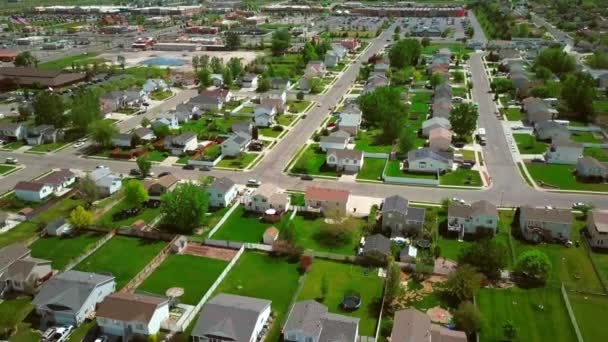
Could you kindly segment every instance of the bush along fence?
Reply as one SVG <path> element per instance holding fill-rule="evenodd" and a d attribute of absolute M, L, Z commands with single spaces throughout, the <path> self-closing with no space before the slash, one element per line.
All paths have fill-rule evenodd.
<path fill-rule="evenodd" d="M 108 233 L 102 238 L 95 243 L 95 245 L 69 262 L 64 268 L 63 271 L 65 272 L 70 270 L 82 261 L 94 253 L 102 246 L 107 242 L 113 237 L 115 236 L 115 231 L 112 230 Z"/>

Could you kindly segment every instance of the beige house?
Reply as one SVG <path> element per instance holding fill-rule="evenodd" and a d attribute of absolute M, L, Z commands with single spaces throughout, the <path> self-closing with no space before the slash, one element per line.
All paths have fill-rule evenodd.
<path fill-rule="evenodd" d="M 604 249 L 608 248 L 608 210 L 604 210 L 594 209 L 588 213 L 587 218 L 587 223 L 586 227 L 588 235 L 588 240 L 591 247 L 596 248 L 600 248 Z"/>
<path fill-rule="evenodd" d="M 429 146 L 432 150 L 437 151 L 447 151 L 450 149 L 453 135 L 451 131 L 445 128 L 441 127 L 437 127 L 430 130 L 429 135 Z"/>
<path fill-rule="evenodd" d="M 337 210 L 346 214 L 350 195 L 349 191 L 316 187 L 308 187 L 305 194 L 305 205 L 307 211 L 318 212 L 326 212 L 329 210 Z"/>
<path fill-rule="evenodd" d="M 246 200 L 246 210 L 264 213 L 269 209 L 274 209 L 279 212 L 283 212 L 289 210 L 290 203 L 290 199 L 289 195 L 283 192 L 279 188 L 274 185 L 269 183 L 265 183 L 255 190 Z"/>

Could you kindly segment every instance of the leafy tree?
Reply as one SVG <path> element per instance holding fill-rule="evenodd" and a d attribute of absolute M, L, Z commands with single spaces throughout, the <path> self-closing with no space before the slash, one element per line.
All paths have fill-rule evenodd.
<path fill-rule="evenodd" d="M 203 55 L 199 56 L 199 68 L 207 68 L 209 67 L 209 63 L 210 57 L 209 55 Z"/>
<path fill-rule="evenodd" d="M 457 83 L 462 83 L 464 80 L 464 73 L 461 71 L 455 71 L 453 75 L 454 81 Z"/>
<path fill-rule="evenodd" d="M 431 43 L 430 38 L 426 37 L 424 37 L 421 41 L 422 48 L 423 47 L 428 47 L 430 44 Z"/>
<path fill-rule="evenodd" d="M 63 128 L 67 123 L 67 116 L 65 116 L 65 105 L 61 96 L 49 91 L 43 91 L 38 93 L 33 102 L 32 105 L 35 116 L 35 121 L 36 125 L 46 124 L 55 126 L 57 128 Z"/>
<path fill-rule="evenodd" d="M 87 175 L 79 180 L 76 185 L 76 190 L 80 193 L 80 197 L 86 202 L 86 208 L 90 208 L 93 202 L 97 200 L 100 196 L 99 190 L 97 186 L 91 177 L 87 173 Z"/>
<path fill-rule="evenodd" d="M 291 42 L 291 34 L 286 29 L 280 29 L 273 32 L 271 43 L 271 50 L 274 56 L 280 56 L 284 54 L 290 46 Z"/>
<path fill-rule="evenodd" d="M 18 112 L 19 116 L 18 120 L 21 121 L 25 121 L 33 114 L 31 109 L 27 106 L 19 105 L 18 108 Z"/>
<path fill-rule="evenodd" d="M 569 75 L 566 78 L 562 83 L 562 89 L 561 96 L 569 109 L 577 113 L 585 120 L 592 121 L 596 113 L 593 106 L 593 100 L 596 96 L 595 91 L 595 82 L 589 73 L 577 72 L 577 73 Z"/>
<path fill-rule="evenodd" d="M 214 74 L 215 73 L 221 73 L 223 68 L 223 64 L 221 59 L 218 57 L 213 57 L 211 60 L 211 68 Z"/>
<path fill-rule="evenodd" d="M 395 26 L 397 27 L 395 28 L 394 33 L 399 34 L 401 31 L 401 26 L 397 25 L 399 26 Z"/>
<path fill-rule="evenodd" d="M 372 92 L 367 93 L 358 97 L 357 102 L 363 114 L 363 118 L 370 124 L 376 126 L 380 124 L 385 117 L 394 115 L 402 117 L 406 110 L 405 106 L 401 98 L 401 92 L 399 88 L 391 87 L 380 87 Z"/>
<path fill-rule="evenodd" d="M 598 50 L 593 53 L 593 55 L 587 57 L 586 61 L 589 66 L 595 69 L 608 69 L 608 54 L 602 51 Z"/>
<path fill-rule="evenodd" d="M 100 119 L 101 115 L 101 112 L 99 104 L 99 98 L 96 93 L 90 89 L 86 88 L 85 89 L 81 89 L 76 92 L 72 100 L 72 104 L 70 114 L 70 118 L 75 128 L 81 133 L 87 132 L 89 125 L 93 122 Z"/>
<path fill-rule="evenodd" d="M 97 120 L 89 125 L 89 132 L 93 141 L 99 145 L 105 148 L 111 146 L 113 137 L 118 134 L 118 130 L 110 121 Z"/>
<path fill-rule="evenodd" d="M 199 57 L 195 55 L 195 56 L 192 57 L 192 65 L 195 72 L 199 71 L 198 70 L 199 64 Z"/>
<path fill-rule="evenodd" d="M 391 260 L 388 265 L 387 280 L 386 288 L 384 296 L 385 303 L 388 308 L 392 308 L 392 304 L 394 303 L 395 299 L 399 297 L 403 290 L 401 287 L 401 270 L 398 264 Z"/>
<path fill-rule="evenodd" d="M 467 264 L 459 266 L 457 270 L 449 275 L 448 279 L 445 284 L 445 294 L 455 303 L 472 300 L 479 290 L 481 285 L 482 275 L 476 271 L 473 267 Z"/>
<path fill-rule="evenodd" d="M 149 175 L 152 165 L 151 161 L 148 159 L 147 155 L 143 155 L 138 158 L 137 159 L 137 164 L 140 171 L 144 177 L 148 175 Z"/>
<path fill-rule="evenodd" d="M 258 82 L 258 86 L 256 90 L 258 92 L 265 92 L 269 90 L 271 86 L 270 81 L 270 79 L 266 77 L 262 77 Z"/>
<path fill-rule="evenodd" d="M 241 44 L 240 36 L 236 34 L 232 33 L 228 33 L 226 36 L 226 45 L 229 50 L 237 50 L 240 48 Z"/>
<path fill-rule="evenodd" d="M 494 79 L 491 84 L 491 87 L 494 92 L 498 94 L 501 94 L 513 91 L 514 89 L 513 83 L 510 79 L 504 78 L 500 78 L 498 79 Z"/>
<path fill-rule="evenodd" d="M 201 87 L 206 88 L 212 85 L 211 75 L 211 71 L 206 67 L 201 67 L 197 74 L 198 79 Z"/>
<path fill-rule="evenodd" d="M 224 67 L 222 74 L 223 80 L 225 85 L 229 87 L 232 86 L 234 79 L 231 71 L 230 68 L 226 67 L 225 69 Z"/>
<path fill-rule="evenodd" d="M 445 79 L 443 75 L 439 73 L 434 73 L 431 75 L 430 82 L 431 86 L 434 88 L 444 83 L 445 81 Z"/>
<path fill-rule="evenodd" d="M 482 329 L 484 323 L 482 314 L 474 304 L 468 301 L 465 301 L 460 304 L 455 312 L 453 317 L 455 323 L 458 330 L 464 331 L 467 335 L 471 336 L 478 332 Z"/>
<path fill-rule="evenodd" d="M 473 104 L 469 103 L 461 103 L 452 110 L 449 118 L 452 129 L 460 138 L 464 138 L 471 135 L 474 131 L 476 129 L 478 117 L 478 110 Z"/>
<path fill-rule="evenodd" d="M 560 48 L 549 48 L 541 51 L 537 57 L 534 64 L 535 69 L 539 67 L 545 67 L 555 74 L 560 75 L 575 71 L 575 66 L 576 64 L 574 58 Z"/>
<path fill-rule="evenodd" d="M 441 200 L 441 204 L 442 212 L 447 214 L 449 208 L 453 201 L 449 198 L 444 198 Z"/>
<path fill-rule="evenodd" d="M 299 91 L 296 95 L 296 99 L 299 101 L 303 101 L 305 96 L 304 93 L 305 92 Z"/>
<path fill-rule="evenodd" d="M 142 119 L 140 123 L 142 127 L 148 127 L 151 123 L 151 121 L 146 117 L 142 118 Z"/>
<path fill-rule="evenodd" d="M 319 55 L 318 55 L 314 45 L 310 42 L 307 42 L 304 46 L 302 51 L 301 53 L 303 62 L 306 63 L 313 60 L 317 60 L 319 59 Z"/>
<path fill-rule="evenodd" d="M 318 242 L 328 246 L 338 247 L 343 246 L 351 242 L 359 226 L 359 224 L 357 220 L 347 215 L 343 212 L 339 210 L 330 210 L 325 213 L 327 220 L 322 225 L 318 233 L 315 237 Z"/>
<path fill-rule="evenodd" d="M 389 55 L 390 65 L 395 68 L 399 69 L 403 68 L 407 66 L 413 66 L 417 65 L 419 59 L 421 54 L 421 47 L 420 42 L 416 39 L 405 39 L 397 42 L 393 45 L 389 51 Z"/>
<path fill-rule="evenodd" d="M 192 183 L 185 183 L 177 186 L 175 190 L 167 193 L 162 196 L 161 211 L 164 215 L 162 221 L 164 229 L 177 233 L 191 233 L 194 229 L 202 224 L 208 208 L 208 197 L 206 192 L 203 188 Z"/>
<path fill-rule="evenodd" d="M 471 265 L 488 278 L 494 280 L 499 279 L 501 270 L 507 266 L 508 256 L 506 246 L 492 238 L 483 238 L 461 252 L 458 258 L 458 262 L 460 265 L 465 264 Z"/>
<path fill-rule="evenodd" d="M 535 74 L 536 78 L 537 78 L 544 81 L 548 81 L 552 77 L 552 73 L 551 70 L 544 66 L 540 66 L 540 65 L 535 68 Z"/>
<path fill-rule="evenodd" d="M 69 220 L 70 224 L 79 229 L 89 226 L 93 224 L 93 218 L 92 214 L 81 206 L 77 206 L 70 214 Z"/>
<path fill-rule="evenodd" d="M 16 67 L 32 67 L 37 66 L 38 62 L 38 60 L 29 51 L 25 51 L 18 54 L 13 62 Z"/>
<path fill-rule="evenodd" d="M 240 76 L 242 74 L 243 70 L 242 64 L 240 59 L 235 57 L 231 57 L 227 64 L 228 68 L 230 68 L 232 75 L 236 78 Z"/>
<path fill-rule="evenodd" d="M 532 249 L 520 254 L 517 259 L 515 264 L 514 271 L 520 275 L 523 276 L 532 281 L 544 284 L 548 278 L 551 271 L 552 267 L 549 257 L 544 253 L 536 249 Z"/>
<path fill-rule="evenodd" d="M 133 207 L 140 207 L 144 202 L 148 201 L 149 197 L 147 192 L 142 182 L 135 179 L 131 179 L 124 185 L 123 190 L 125 198 L 126 203 Z"/>
<path fill-rule="evenodd" d="M 408 152 L 414 148 L 415 138 L 414 134 L 413 133 L 410 129 L 406 128 L 402 128 L 399 137 L 398 145 L 399 149 L 399 152 L 403 155 L 407 154 Z"/>
<path fill-rule="evenodd" d="M 168 126 L 164 125 L 158 125 L 152 129 L 156 137 L 161 138 L 161 139 L 166 137 L 170 135 L 171 133 L 170 129 Z"/>
<path fill-rule="evenodd" d="M 310 93 L 313 94 L 318 94 L 322 92 L 324 88 L 323 84 L 320 78 L 315 77 L 310 80 Z"/>

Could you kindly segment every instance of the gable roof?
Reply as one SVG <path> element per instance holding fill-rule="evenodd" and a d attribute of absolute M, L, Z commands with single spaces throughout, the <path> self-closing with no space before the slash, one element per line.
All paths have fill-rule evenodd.
<path fill-rule="evenodd" d="M 585 169 L 592 168 L 608 169 L 608 165 L 605 164 L 592 157 L 588 156 L 583 156 L 583 157 L 577 159 L 577 167 L 581 167 Z"/>
<path fill-rule="evenodd" d="M 527 220 L 531 220 L 544 222 L 563 223 L 571 224 L 573 219 L 572 211 L 565 209 L 556 209 L 538 208 L 527 206 L 521 206 L 520 209 L 520 216 Z"/>
<path fill-rule="evenodd" d="M 462 218 L 476 217 L 481 215 L 485 215 L 489 216 L 498 217 L 498 212 L 496 206 L 489 202 L 484 200 L 474 202 L 470 205 L 463 204 L 457 203 L 453 203 L 449 206 L 448 211 L 448 216 L 451 217 L 464 217 Z"/>
<path fill-rule="evenodd" d="M 403 214 L 406 214 L 408 210 L 409 201 L 406 199 L 398 195 L 394 195 L 386 198 L 382 206 L 382 213 L 393 212 L 399 212 Z"/>
<path fill-rule="evenodd" d="M 305 200 L 336 202 L 345 203 L 349 201 L 350 192 L 345 190 L 332 189 L 328 188 L 314 187 L 307 187 L 305 195 Z"/>
<path fill-rule="evenodd" d="M 67 169 L 60 169 L 62 170 L 55 171 L 45 176 L 34 181 L 33 182 L 37 183 L 46 184 L 59 185 L 71 178 L 75 177 L 74 173 Z"/>
<path fill-rule="evenodd" d="M 308 300 L 304 301 L 298 302 L 292 307 L 283 329 L 284 332 L 293 331 L 299 331 L 308 336 L 317 336 L 321 333 L 322 327 L 321 319 L 328 311 L 327 307 L 313 300 Z"/>
<path fill-rule="evenodd" d="M 365 243 L 363 247 L 363 253 L 371 252 L 372 251 L 376 251 L 381 253 L 386 256 L 390 255 L 391 242 L 388 238 L 381 234 L 375 234 L 365 238 Z"/>
<path fill-rule="evenodd" d="M 333 149 L 329 148 L 327 152 L 327 155 L 334 154 L 339 160 L 346 159 L 359 160 L 363 158 L 363 152 L 358 150 L 340 149 Z"/>
<path fill-rule="evenodd" d="M 44 265 L 49 265 L 49 269 L 50 267 L 51 261 L 36 258 L 29 257 L 17 260 L 9 266 L 0 278 L 0 281 L 9 279 L 13 281 L 24 281 L 28 279 L 32 272 L 37 266 Z"/>
<path fill-rule="evenodd" d="M 30 251 L 28 247 L 20 243 L 14 243 L 0 249 L 0 271 L 6 268 L 16 261 L 29 255 Z"/>
<path fill-rule="evenodd" d="M 25 191 L 39 191 L 46 186 L 46 185 L 47 184 L 28 181 L 20 181 L 14 186 L 14 190 Z"/>
<path fill-rule="evenodd" d="M 608 210 L 593 209 L 589 212 L 591 223 L 592 221 L 594 225 L 598 232 L 604 233 L 608 233 Z"/>
<path fill-rule="evenodd" d="M 160 297 L 147 295 L 123 292 L 118 292 L 106 297 L 96 310 L 96 316 L 125 322 L 139 322 L 148 323 L 152 318 L 157 309 L 161 306 L 168 303 L 168 299 Z"/>
<path fill-rule="evenodd" d="M 224 193 L 230 190 L 235 184 L 230 178 L 224 177 L 220 177 L 222 178 L 216 178 L 213 183 L 208 187 L 220 193 Z"/>
<path fill-rule="evenodd" d="M 453 158 L 453 152 L 439 151 L 435 151 L 429 148 L 423 148 L 412 150 L 408 152 L 408 160 L 413 161 L 425 158 L 429 158 L 446 163 L 449 163 Z"/>

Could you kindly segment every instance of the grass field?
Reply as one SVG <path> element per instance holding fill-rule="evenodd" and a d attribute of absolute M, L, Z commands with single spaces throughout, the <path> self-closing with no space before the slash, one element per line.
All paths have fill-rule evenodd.
<path fill-rule="evenodd" d="M 153 151 L 148 151 L 146 154 L 149 160 L 155 162 L 160 162 L 164 161 L 168 156 L 168 153 L 155 150 L 151 150 Z"/>
<path fill-rule="evenodd" d="M 67 68 L 71 68 L 72 64 L 78 65 L 92 63 L 96 61 L 101 62 L 104 60 L 94 57 L 98 54 L 88 53 L 83 54 L 75 55 L 39 64 L 38 67 L 45 70 L 59 70 Z"/>
<path fill-rule="evenodd" d="M 108 272 L 116 277 L 117 285 L 117 289 L 121 288 L 126 284 L 149 263 L 152 258 L 155 257 L 166 244 L 164 241 L 155 241 L 119 236 L 115 236 L 94 253 L 75 267 L 76 270 L 101 273 Z"/>
<path fill-rule="evenodd" d="M 382 176 L 382 172 L 384 168 L 385 162 L 386 164 L 386 159 L 374 158 L 364 158 L 364 162 L 363 166 L 357 175 L 357 179 L 373 180 L 380 181 Z"/>
<path fill-rule="evenodd" d="M 308 108 L 308 107 L 311 103 L 311 101 L 305 101 L 307 100 L 300 101 L 296 101 L 290 100 L 286 103 L 289 107 L 289 112 L 292 113 L 300 113 L 304 112 L 304 110 Z"/>
<path fill-rule="evenodd" d="M 21 297 L 15 299 L 5 300 L 0 303 L 0 331 L 12 328 L 23 321 L 33 309 L 34 307 L 31 303 L 31 299 L 28 297 Z M 11 341 L 13 340 L 11 337 Z"/>
<path fill-rule="evenodd" d="M 604 140 L 596 136 L 593 132 L 585 131 L 583 132 L 573 132 L 571 135 L 571 139 L 576 142 L 585 143 L 602 143 L 603 141 Z"/>
<path fill-rule="evenodd" d="M 364 223 L 362 220 L 359 230 L 349 243 L 342 246 L 332 246 L 325 243 L 316 237 L 325 222 L 323 218 L 310 219 L 299 215 L 296 215 L 293 220 L 295 233 L 295 244 L 306 249 L 311 249 L 317 251 L 334 253 L 348 255 L 355 255 L 356 250 L 361 236 Z"/>
<path fill-rule="evenodd" d="M 359 131 L 355 139 L 355 148 L 360 151 L 372 153 L 389 153 L 392 147 L 390 145 L 378 143 L 377 141 L 382 134 L 381 130 L 377 129 L 372 129 L 374 130 Z"/>
<path fill-rule="evenodd" d="M 440 176 L 440 185 L 465 186 L 472 186 L 479 187 L 483 185 L 479 172 L 475 170 L 463 169 L 457 169 L 459 170 L 449 172 L 445 174 Z"/>
<path fill-rule="evenodd" d="M 585 341 L 608 341 L 608 332 L 602 324 L 597 324 L 597 317 L 603 317 L 605 311 L 608 306 L 608 296 L 603 296 L 575 293 L 570 292 L 568 295 L 570 303 L 574 312 L 578 326 Z"/>
<path fill-rule="evenodd" d="M 260 134 L 267 137 L 274 138 L 278 137 L 282 132 L 283 134 L 283 130 L 277 131 L 279 130 L 275 130 L 269 127 L 264 127 L 266 128 L 260 128 L 259 131 Z"/>
<path fill-rule="evenodd" d="M 17 168 L 14 166 L 2 164 L 0 164 L 0 176 L 5 174 L 11 172 Z"/>
<path fill-rule="evenodd" d="M 281 327 L 282 327 L 291 301 L 298 286 L 299 273 L 297 263 L 288 263 L 283 259 L 277 258 L 273 258 L 265 254 L 249 252 L 245 252 L 240 258 L 234 267 L 218 288 L 216 293 L 226 293 L 271 300 L 272 302 L 272 310 L 276 318 L 275 322 L 272 327 L 266 338 L 267 341 L 278 341 Z"/>
<path fill-rule="evenodd" d="M 223 224 L 220 228 L 212 237 L 214 239 L 258 243 L 262 241 L 263 234 L 266 229 L 273 225 L 268 223 L 262 222 L 260 213 L 246 212 L 244 206 L 239 206 Z"/>
<path fill-rule="evenodd" d="M 69 143 L 66 142 L 58 142 L 54 143 L 42 144 L 34 146 L 26 152 L 33 152 L 42 153 L 51 152 L 59 149 L 63 147 Z"/>
<path fill-rule="evenodd" d="M 537 183 L 541 181 L 546 184 L 564 190 L 594 191 L 603 192 L 608 192 L 608 183 L 584 183 L 577 180 L 573 173 L 575 165 L 557 164 L 531 163 L 526 163 L 527 170 L 531 176 Z"/>
<path fill-rule="evenodd" d="M 291 171 L 297 173 L 303 173 L 313 175 L 331 176 L 336 177 L 337 175 L 335 169 L 329 168 L 326 164 L 326 153 L 321 151 L 318 144 L 312 144 L 307 147 L 294 164 Z"/>
<path fill-rule="evenodd" d="M 131 206 L 124 200 L 116 204 L 109 210 L 99 219 L 98 224 L 104 227 L 109 228 L 119 228 L 128 226 L 132 225 L 135 221 L 142 220 L 148 223 L 150 222 L 160 214 L 160 208 L 147 208 L 143 207 L 138 215 L 123 220 L 115 221 L 112 218 L 113 215 L 123 210 L 131 208 Z"/>
<path fill-rule="evenodd" d="M 233 168 L 242 169 L 248 167 L 258 156 L 258 154 L 250 153 L 242 153 L 242 155 L 237 157 L 224 157 L 217 165 L 218 167 Z"/>
<path fill-rule="evenodd" d="M 529 134 L 513 134 L 513 138 L 517 144 L 520 154 L 542 154 L 547 151 L 548 147 L 547 143 L 538 142 L 534 136 Z"/>
<path fill-rule="evenodd" d="M 374 336 L 379 313 L 378 307 L 377 303 L 382 300 L 383 286 L 383 280 L 376 275 L 376 270 L 368 270 L 363 267 L 350 264 L 346 264 L 320 259 L 315 259 L 307 276 L 303 287 L 299 295 L 298 300 L 318 299 L 322 296 L 320 284 L 323 282 L 323 278 L 326 278 L 328 282 L 328 292 L 322 303 L 327 306 L 330 312 L 337 313 L 360 318 L 359 327 L 359 334 L 363 336 Z M 353 292 L 360 294 L 362 303 L 360 308 L 353 312 L 346 312 L 340 308 L 340 304 L 344 296 Z"/>
<path fill-rule="evenodd" d="M 511 321 L 517 330 L 518 341 L 541 341 L 564 342 L 577 341 L 570 321 L 559 288 L 544 288 L 527 290 L 516 288 L 508 289 L 482 289 L 477 298 L 477 304 L 485 318 L 486 323 L 480 335 L 480 342 L 494 342 L 503 341 L 503 326 L 507 321 Z"/>
<path fill-rule="evenodd" d="M 37 240 L 30 246 L 31 252 L 33 257 L 44 259 L 52 261 L 52 268 L 62 270 L 69 262 L 85 252 L 95 244 L 103 235 L 91 233 L 83 233 L 71 238 L 63 238 L 52 236 L 43 237 Z"/>
<path fill-rule="evenodd" d="M 180 287 L 184 289 L 184 295 L 180 298 L 180 302 L 191 305 L 196 305 L 226 267 L 228 262 L 221 260 L 189 255 L 170 255 L 143 283 L 138 289 L 139 290 L 160 295 L 165 295 L 167 289 L 174 287 Z"/>
<path fill-rule="evenodd" d="M 276 117 L 276 120 L 278 124 L 285 126 L 289 126 L 296 120 L 297 116 L 295 115 L 284 114 Z"/>
<path fill-rule="evenodd" d="M 520 108 L 513 107 L 511 108 L 506 108 L 504 111 L 508 121 L 520 121 L 523 119 L 523 115 Z"/>
<path fill-rule="evenodd" d="M 608 162 L 608 149 L 604 149 L 597 147 L 585 147 L 583 153 L 584 156 L 589 156 L 594 158 L 602 162 Z"/>

